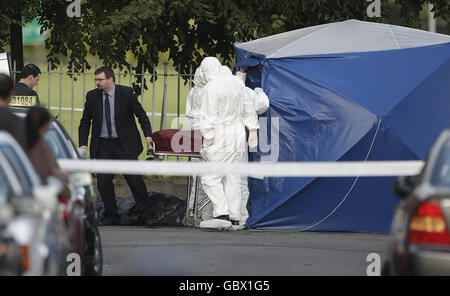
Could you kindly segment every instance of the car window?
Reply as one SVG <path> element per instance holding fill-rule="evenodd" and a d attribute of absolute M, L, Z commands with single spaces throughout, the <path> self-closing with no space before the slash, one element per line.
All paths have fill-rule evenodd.
<path fill-rule="evenodd" d="M 67 132 L 62 125 L 55 121 L 56 122 L 52 122 L 52 129 L 54 129 L 62 139 L 64 141 L 67 148 L 72 156 L 73 159 L 78 159 L 79 157 L 77 150 L 77 148 L 73 142 L 71 138 L 67 133 Z"/>
<path fill-rule="evenodd" d="M 70 152 L 64 139 L 58 134 L 57 130 L 56 130 L 52 128 L 47 131 L 45 135 L 45 139 L 57 159 L 72 159 L 73 157 Z"/>
<path fill-rule="evenodd" d="M 11 192 L 11 188 L 6 174 L 2 167 L 0 167 L 0 207 L 8 202 L 8 197 L 10 196 Z"/>
<path fill-rule="evenodd" d="M 78 153 L 76 149 L 77 149 L 72 140 L 68 139 L 66 139 L 66 141 L 73 157 L 73 158 L 78 159 L 79 157 Z"/>
<path fill-rule="evenodd" d="M 441 151 L 440 151 L 433 169 L 431 180 L 432 184 L 437 187 L 441 187 L 450 189 L 450 141 L 447 141 L 442 147 Z"/>
<path fill-rule="evenodd" d="M 24 165 L 23 161 L 15 150 L 10 145 L 2 144 L 0 148 L 6 157 L 7 161 L 8 161 L 18 177 L 24 191 L 24 192 L 28 193 L 32 192 L 33 184 L 32 179 L 30 175 Z"/>

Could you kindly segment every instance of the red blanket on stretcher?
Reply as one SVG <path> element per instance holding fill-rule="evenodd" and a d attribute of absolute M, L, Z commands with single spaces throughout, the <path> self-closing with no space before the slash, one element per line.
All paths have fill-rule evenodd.
<path fill-rule="evenodd" d="M 202 143 L 202 136 L 200 130 L 189 130 L 169 129 L 167 130 L 163 130 L 157 131 L 152 133 L 152 138 L 155 144 L 155 152 L 163 152 L 186 153 L 199 153 L 201 149 Z"/>

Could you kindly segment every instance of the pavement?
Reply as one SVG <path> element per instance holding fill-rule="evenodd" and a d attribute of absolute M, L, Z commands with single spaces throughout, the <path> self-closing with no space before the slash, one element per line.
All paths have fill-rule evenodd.
<path fill-rule="evenodd" d="M 251 230 L 218 232 L 186 227 L 140 227 L 106 226 L 100 228 L 103 247 L 104 275 L 187 276 L 294 276 L 315 275 L 338 276 L 345 275 L 366 276 L 366 270 L 370 263 L 366 260 L 369 254 L 376 253 L 383 259 L 386 254 L 389 236 L 381 234 L 344 233 L 326 232 L 268 231 Z"/>

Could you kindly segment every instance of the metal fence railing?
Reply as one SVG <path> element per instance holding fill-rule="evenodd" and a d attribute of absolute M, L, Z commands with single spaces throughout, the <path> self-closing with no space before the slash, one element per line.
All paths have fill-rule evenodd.
<path fill-rule="evenodd" d="M 141 83 L 141 89 L 138 98 L 151 119 L 152 127 L 156 128 L 157 118 L 159 118 L 159 129 L 167 129 L 167 117 L 175 117 L 177 122 L 176 126 L 180 129 L 180 118 L 184 118 L 184 110 L 181 110 L 182 103 L 186 98 L 187 93 L 191 88 L 193 77 L 192 65 L 189 74 L 179 74 L 179 70 L 174 73 L 169 73 L 169 63 L 164 63 L 162 69 L 154 67 L 152 73 L 145 72 L 143 66 L 141 72 L 133 72 L 132 66 L 125 71 L 115 70 L 116 83 L 132 87 L 133 82 L 138 79 L 146 78 L 147 91 Z M 94 77 L 94 73 L 98 66 L 96 65 L 88 71 L 84 63 L 82 72 L 75 72 L 73 68 L 69 71 L 61 62 L 57 70 L 52 71 L 49 65 L 47 65 L 47 71 L 42 71 L 43 66 L 40 66 L 42 72 L 39 83 L 34 90 L 38 93 L 41 103 L 46 103 L 49 109 L 58 111 L 56 112 L 59 119 L 64 111 L 70 111 L 70 126 L 65 126 L 72 138 L 74 134 L 74 124 L 75 112 L 82 112 L 87 91 L 96 88 Z M 20 72 L 16 68 L 15 62 L 12 63 L 12 75 L 15 81 Z M 168 106 L 170 106 L 172 113 L 168 113 Z M 185 84 L 183 78 L 187 79 L 189 83 Z M 158 107 L 162 107 L 159 112 Z M 176 83 L 176 87 L 172 86 Z"/>

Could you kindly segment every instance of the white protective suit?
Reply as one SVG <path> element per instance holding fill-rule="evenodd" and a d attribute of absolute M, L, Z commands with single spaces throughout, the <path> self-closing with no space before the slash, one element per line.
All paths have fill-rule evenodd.
<path fill-rule="evenodd" d="M 201 103 L 200 98 L 201 100 L 201 92 L 206 84 L 206 79 L 203 72 L 199 66 L 195 71 L 194 78 L 194 87 L 189 91 L 186 102 L 186 115 L 188 122 L 189 128 L 192 130 L 200 130 L 200 124 L 201 112 L 200 107 Z"/>
<path fill-rule="evenodd" d="M 256 88 L 253 91 L 250 87 L 246 87 L 246 93 L 247 95 L 245 99 L 251 102 L 254 111 L 259 115 L 263 114 L 268 110 L 269 106 L 269 101 L 268 97 L 261 88 Z M 241 195 L 242 199 L 241 206 L 241 215 L 239 221 L 239 226 L 244 227 L 249 217 L 247 206 L 248 201 L 249 197 L 248 180 L 248 176 L 243 176 L 241 179 Z M 236 76 L 242 79 L 245 84 L 246 77 L 246 73 L 238 71 L 236 74 Z M 248 151 L 245 152 L 242 161 L 244 162 L 248 162 Z M 247 150 L 248 145 L 245 145 Z"/>
<path fill-rule="evenodd" d="M 206 57 L 201 64 L 201 68 L 204 73 L 208 83 L 201 93 L 201 132 L 207 145 L 203 147 L 203 153 L 207 161 L 222 163 L 242 162 L 245 151 L 245 126 L 250 130 L 258 129 L 259 125 L 256 113 L 248 100 L 242 100 L 246 95 L 246 89 L 241 79 L 222 69 L 220 62 L 215 57 Z M 228 215 L 232 221 L 239 221 L 241 214 L 241 176 L 206 175 L 201 180 L 203 187 L 213 205 L 213 217 Z"/>
<path fill-rule="evenodd" d="M 189 128 L 192 130 L 200 130 L 201 112 L 200 108 L 201 104 L 201 92 L 206 84 L 206 79 L 204 74 L 200 67 L 198 67 L 195 72 L 194 77 L 194 87 L 189 91 L 186 102 L 186 117 L 188 121 Z M 191 189 L 191 198 L 189 204 L 190 209 L 192 212 L 194 204 L 194 198 L 196 183 L 200 178 L 196 175 L 193 179 L 193 183 Z M 207 196 L 202 187 L 200 183 L 198 193 L 197 200 L 204 200 Z M 198 162 L 198 159 L 194 158 L 191 162 Z M 193 215 L 193 213 L 190 214 Z"/>

